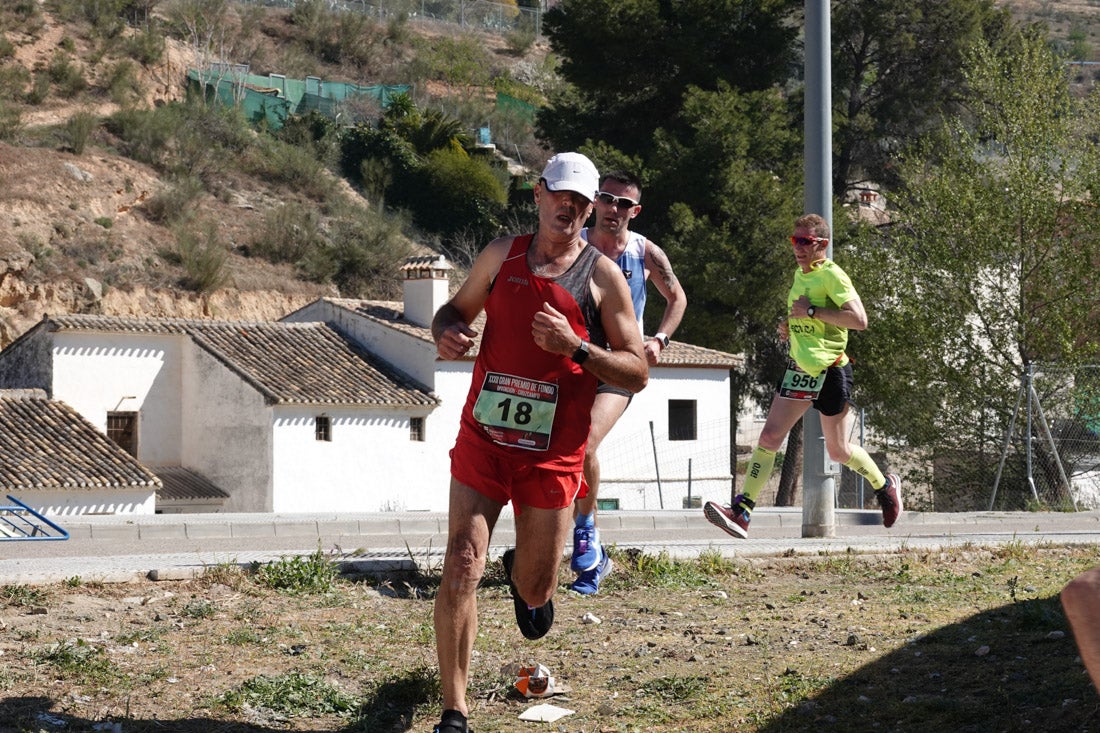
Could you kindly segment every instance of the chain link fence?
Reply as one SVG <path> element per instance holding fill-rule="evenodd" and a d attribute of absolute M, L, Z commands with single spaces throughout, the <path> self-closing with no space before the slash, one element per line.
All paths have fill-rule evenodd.
<path fill-rule="evenodd" d="M 1068 511 L 1100 509 L 1100 364 L 1068 369 L 1042 365 L 1034 365 L 1021 375 L 1017 401 L 1007 429 L 987 508 L 1000 510 L 1043 509 Z"/>
<path fill-rule="evenodd" d="M 903 445 L 883 444 L 872 430 L 864 428 L 864 414 L 857 407 L 852 410 L 850 442 L 864 446 L 883 470 L 904 476 L 906 508 L 921 511 L 956 512 L 985 511 L 1079 511 L 1100 509 L 1100 364 L 1068 369 L 1038 364 L 1020 376 L 1015 401 L 991 412 L 986 443 L 969 448 L 938 446 L 916 452 Z M 645 425 L 631 423 L 629 411 L 599 448 L 604 476 L 600 497 L 619 497 L 622 508 L 678 507 L 689 504 L 690 497 L 728 501 L 732 487 L 742 487 L 744 466 L 763 426 L 764 413 L 742 414 L 736 426 L 735 451 L 727 440 L 669 441 L 668 436 Z M 872 486 L 854 472 L 842 468 L 836 484 L 836 507 L 876 509 Z M 760 506 L 774 504 L 783 458 L 780 454 L 773 474 L 757 501 Z M 725 420 L 721 425 L 700 426 L 700 438 L 729 436 L 730 424 Z M 796 481 L 801 484 L 801 464 Z"/>

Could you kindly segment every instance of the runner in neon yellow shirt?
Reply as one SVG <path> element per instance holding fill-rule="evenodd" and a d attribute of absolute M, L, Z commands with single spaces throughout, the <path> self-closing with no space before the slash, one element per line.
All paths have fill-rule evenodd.
<path fill-rule="evenodd" d="M 779 325 L 780 338 L 790 343 L 788 364 L 781 379 L 747 471 L 743 493 L 736 496 L 730 508 L 708 501 L 703 509 L 708 520 L 736 538 L 745 539 L 757 497 L 773 471 L 776 453 L 793 427 L 811 406 L 819 411 L 827 451 L 831 459 L 859 473 L 870 481 L 882 511 L 884 527 L 891 527 L 903 512 L 900 480 L 894 473 L 885 476 L 863 448 L 847 441 L 853 366 L 845 353 L 849 329 L 862 330 L 867 327 L 867 316 L 857 293 L 846 273 L 826 256 L 830 235 L 828 223 L 819 215 L 809 214 L 796 220 L 791 241 L 797 268 L 788 297 L 788 315 Z"/>

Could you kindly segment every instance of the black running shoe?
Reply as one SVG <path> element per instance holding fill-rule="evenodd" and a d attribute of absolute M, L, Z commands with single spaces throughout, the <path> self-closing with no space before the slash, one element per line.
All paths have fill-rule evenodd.
<path fill-rule="evenodd" d="M 553 623 L 554 611 L 552 599 L 543 606 L 532 609 L 519 595 L 511 579 L 514 556 L 514 547 L 505 551 L 501 559 L 514 603 L 517 624 L 524 637 L 531 640 L 536 640 L 544 636 L 550 629 Z"/>
<path fill-rule="evenodd" d="M 444 710 L 441 722 L 436 725 L 433 729 L 433 733 L 474 733 L 468 728 L 467 719 L 455 710 Z"/>

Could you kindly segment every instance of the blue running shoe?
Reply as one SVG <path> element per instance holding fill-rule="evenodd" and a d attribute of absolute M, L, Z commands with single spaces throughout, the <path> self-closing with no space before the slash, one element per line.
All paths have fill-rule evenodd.
<path fill-rule="evenodd" d="M 612 572 L 614 566 L 612 561 L 608 555 L 605 548 L 599 546 L 600 559 L 595 568 L 581 573 L 569 588 L 582 595 L 590 595 L 598 593 L 600 582 Z"/>
<path fill-rule="evenodd" d="M 596 568 L 600 561 L 601 556 L 600 547 L 599 530 L 593 525 L 588 524 L 574 527 L 573 548 L 571 563 L 571 568 L 574 572 L 579 573 L 590 571 Z"/>

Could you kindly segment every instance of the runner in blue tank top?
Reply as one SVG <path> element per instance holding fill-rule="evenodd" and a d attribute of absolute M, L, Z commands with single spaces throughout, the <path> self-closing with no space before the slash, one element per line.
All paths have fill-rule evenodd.
<path fill-rule="evenodd" d="M 681 321 L 687 304 L 687 297 L 663 250 L 643 235 L 629 230 L 629 224 L 641 211 L 641 185 L 637 177 L 623 170 L 604 174 L 595 202 L 594 225 L 582 231 L 582 237 L 618 265 L 628 283 L 640 332 L 644 334 L 643 318 L 646 301 L 646 283 L 650 278 L 666 301 L 666 307 L 655 334 L 643 341 L 649 366 L 656 366 L 664 349 Z M 570 588 L 581 594 L 592 594 L 598 592 L 600 582 L 613 568 L 600 543 L 596 520 L 597 496 L 600 479 L 600 467 L 597 452 L 601 442 L 627 408 L 631 395 L 626 391 L 601 383 L 594 403 L 584 463 L 584 486 L 575 504 L 574 540 L 571 567 L 579 575 Z"/>

